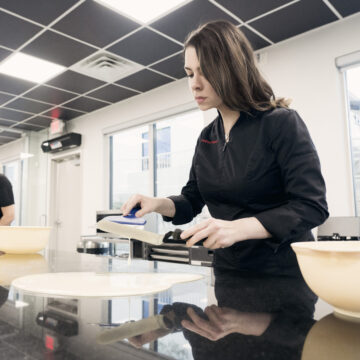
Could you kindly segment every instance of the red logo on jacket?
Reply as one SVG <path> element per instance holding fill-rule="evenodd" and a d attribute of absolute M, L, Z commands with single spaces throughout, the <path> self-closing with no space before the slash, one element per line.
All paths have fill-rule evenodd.
<path fill-rule="evenodd" d="M 204 139 L 201 139 L 201 142 L 208 144 L 214 144 L 218 143 L 218 140 L 214 140 L 212 141 Z"/>

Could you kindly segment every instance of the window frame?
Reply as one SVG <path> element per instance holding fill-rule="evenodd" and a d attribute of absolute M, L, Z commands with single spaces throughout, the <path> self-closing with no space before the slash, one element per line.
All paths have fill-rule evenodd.
<path fill-rule="evenodd" d="M 352 137 L 351 126 L 350 98 L 349 93 L 347 75 L 348 77 L 348 70 L 359 67 L 360 69 L 360 57 L 356 62 L 352 56 L 351 59 L 351 63 L 346 62 L 348 55 L 341 57 L 336 59 L 336 65 L 339 71 L 341 77 L 341 81 L 343 92 L 344 109 L 345 119 L 345 126 L 347 137 L 347 152 L 348 166 L 350 170 L 350 179 L 349 179 L 352 191 L 352 195 L 351 198 L 352 202 L 351 207 L 352 207 L 354 216 L 360 216 L 360 209 L 357 205 L 358 199 L 358 195 L 360 201 L 360 192 L 357 194 L 355 177 L 356 175 L 354 167 L 353 141 Z"/>

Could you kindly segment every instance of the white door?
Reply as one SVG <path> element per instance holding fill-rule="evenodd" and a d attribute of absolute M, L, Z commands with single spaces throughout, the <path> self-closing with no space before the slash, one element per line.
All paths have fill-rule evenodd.
<path fill-rule="evenodd" d="M 52 234 L 51 249 L 63 251 L 76 251 L 76 246 L 80 239 L 81 231 L 81 169 L 80 154 L 76 154 L 70 156 L 56 159 L 52 161 L 52 192 L 50 208 L 51 208 L 51 219 L 53 230 Z"/>

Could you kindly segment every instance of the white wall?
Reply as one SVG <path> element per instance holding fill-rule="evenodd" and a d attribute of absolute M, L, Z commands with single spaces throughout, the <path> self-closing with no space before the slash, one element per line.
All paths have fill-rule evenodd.
<path fill-rule="evenodd" d="M 342 76 L 335 66 L 335 58 L 355 51 L 360 50 L 359 36 L 360 32 L 360 13 L 333 24 L 328 25 L 261 51 L 267 53 L 267 62 L 260 66 L 265 76 L 272 86 L 276 95 L 288 97 L 293 99 L 291 107 L 296 109 L 307 124 L 320 157 L 327 188 L 327 197 L 331 216 L 346 216 L 354 214 L 350 159 L 348 144 Z"/>
<path fill-rule="evenodd" d="M 25 160 L 24 169 L 25 175 L 23 183 L 23 219 L 23 225 L 34 226 L 42 226 L 46 225 L 47 217 L 47 194 L 48 170 L 48 155 L 43 153 L 40 146 L 42 142 L 49 138 L 46 130 L 38 132 L 31 132 L 28 138 L 28 152 L 33 155 L 33 156 Z"/>
<path fill-rule="evenodd" d="M 0 173 L 2 173 L 2 165 L 7 162 L 15 160 L 20 159 L 20 153 L 24 152 L 23 153 L 27 152 L 26 146 L 27 146 L 25 137 L 23 137 L 15 141 L 9 143 L 0 147 Z"/>

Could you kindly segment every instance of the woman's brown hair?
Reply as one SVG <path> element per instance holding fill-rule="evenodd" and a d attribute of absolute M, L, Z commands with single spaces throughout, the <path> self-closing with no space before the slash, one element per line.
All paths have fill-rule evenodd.
<path fill-rule="evenodd" d="M 288 107 L 290 101 L 284 98 L 276 99 L 272 89 L 262 76 L 256 66 L 253 50 L 249 42 L 242 32 L 234 25 L 227 21 L 215 21 L 204 24 L 189 34 L 184 45 L 184 49 L 193 46 L 196 51 L 202 73 L 212 86 L 217 94 L 220 96 L 226 106 L 233 110 L 242 111 L 249 111 L 253 109 L 264 111 L 277 107 Z"/>

